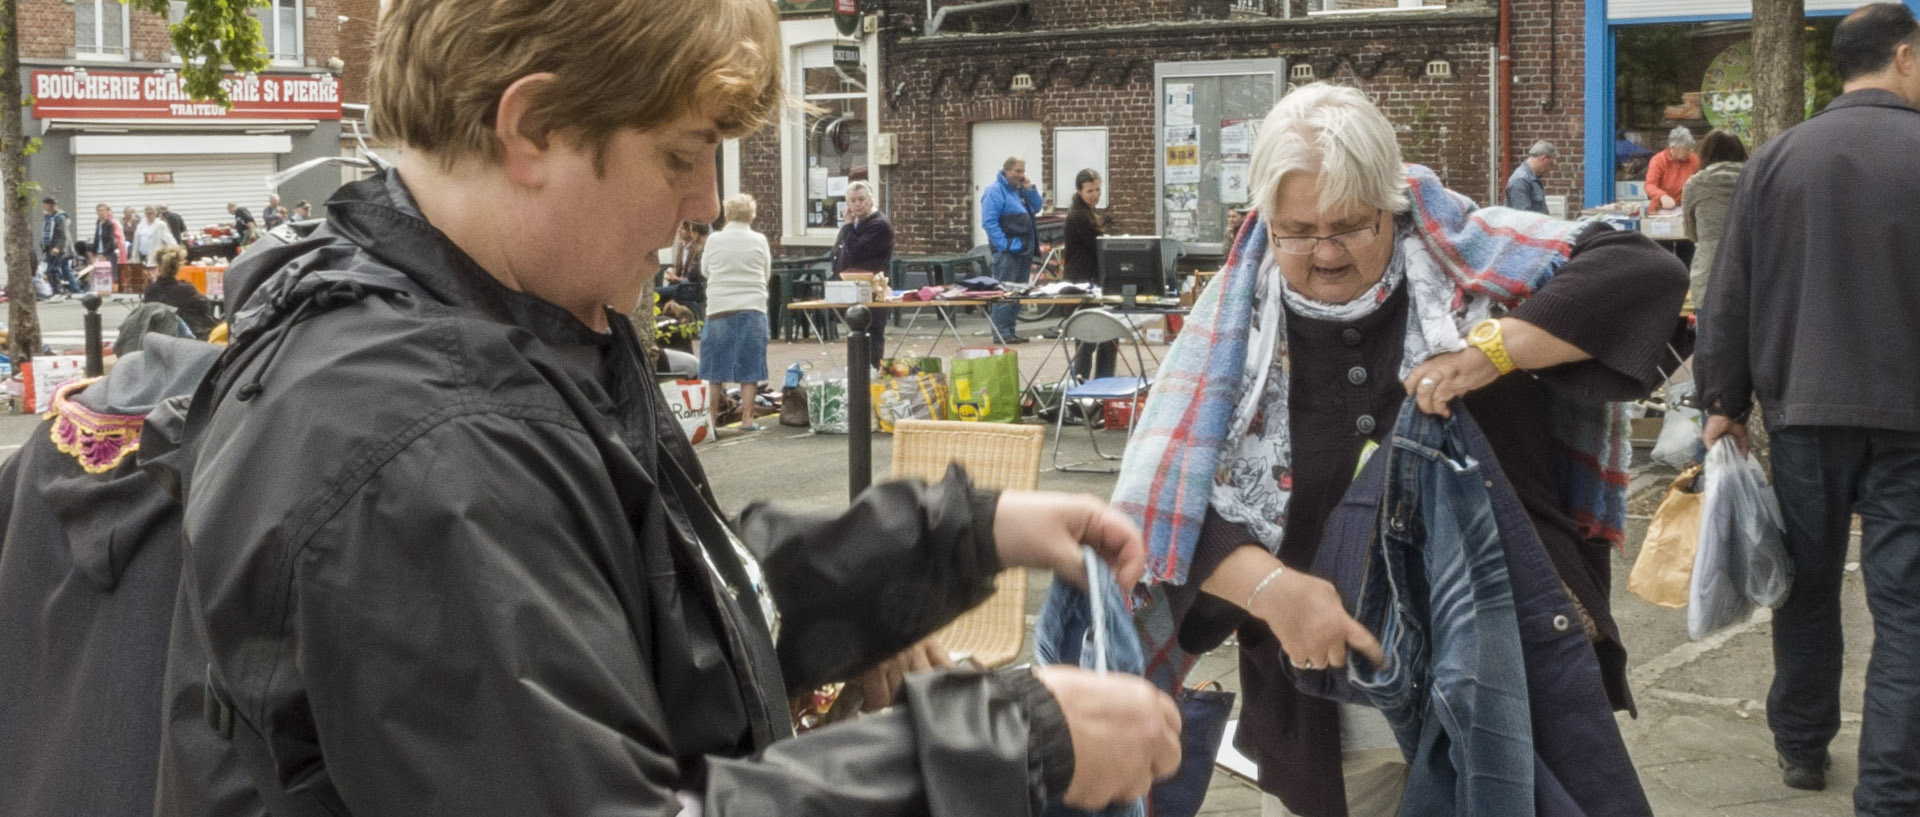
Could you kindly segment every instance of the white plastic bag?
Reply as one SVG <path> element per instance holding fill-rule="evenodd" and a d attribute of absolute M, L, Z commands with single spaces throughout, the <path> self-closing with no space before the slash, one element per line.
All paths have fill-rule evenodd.
<path fill-rule="evenodd" d="M 1758 462 L 1750 455 L 1741 453 L 1731 437 L 1723 437 L 1712 446 L 1706 457 L 1700 535 L 1689 595 L 1688 632 L 1695 640 L 1746 617 L 1756 604 L 1772 608 L 1784 601 L 1790 588 L 1792 569 L 1784 547 L 1782 512 Z"/>
<path fill-rule="evenodd" d="M 1694 464 L 1702 432 L 1700 410 L 1680 404 L 1693 394 L 1695 386 L 1690 382 L 1675 384 L 1668 388 L 1665 413 L 1659 435 L 1649 457 L 1655 462 L 1679 470 Z"/>

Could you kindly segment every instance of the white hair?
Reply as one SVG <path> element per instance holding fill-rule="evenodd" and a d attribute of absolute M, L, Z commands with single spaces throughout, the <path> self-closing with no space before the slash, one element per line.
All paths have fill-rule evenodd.
<path fill-rule="evenodd" d="M 1690 148 L 1694 146 L 1696 142 L 1695 138 L 1688 128 L 1684 126 L 1676 126 L 1668 135 L 1667 144 L 1671 147 L 1685 147 Z"/>
<path fill-rule="evenodd" d="M 756 215 L 757 207 L 756 200 L 751 194 L 741 193 L 727 199 L 724 203 L 723 210 L 726 221 L 730 223 L 749 223 L 753 221 Z"/>
<path fill-rule="evenodd" d="M 1411 208 L 1402 154 L 1391 124 L 1362 91 L 1349 87 L 1314 82 L 1285 95 L 1266 116 L 1253 151 L 1251 170 L 1253 203 L 1270 218 L 1276 208 L 1282 180 L 1292 173 L 1319 174 L 1322 188 L 1317 204 L 1320 211 L 1327 214 L 1358 204 L 1399 213 Z"/>
<path fill-rule="evenodd" d="M 870 183 L 864 180 L 857 180 L 849 183 L 846 192 L 849 198 L 854 191 L 863 192 L 871 202 L 876 199 L 874 191 Z"/>

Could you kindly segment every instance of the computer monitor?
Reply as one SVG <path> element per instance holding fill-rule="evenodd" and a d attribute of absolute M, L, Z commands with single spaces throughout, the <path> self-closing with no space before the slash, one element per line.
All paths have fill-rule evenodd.
<path fill-rule="evenodd" d="M 1162 251 L 1163 243 L 1159 236 L 1126 236 L 1122 237 L 1100 237 L 1097 241 L 1101 292 L 1107 295 L 1121 295 L 1125 303 L 1131 305 L 1138 296 L 1161 297 L 1166 291 L 1165 268 Z"/>

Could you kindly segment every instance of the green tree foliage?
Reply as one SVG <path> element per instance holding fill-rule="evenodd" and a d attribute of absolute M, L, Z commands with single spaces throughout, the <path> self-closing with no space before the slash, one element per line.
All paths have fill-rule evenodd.
<path fill-rule="evenodd" d="M 171 28 L 171 39 L 175 52 L 181 55 L 185 65 L 181 71 L 186 93 L 193 98 L 229 104 L 222 81 L 228 72 L 250 73 L 264 70 L 270 64 L 265 54 L 261 25 L 251 9 L 268 6 L 268 0 L 185 0 L 185 17 Z M 165 17 L 169 12 L 169 0 L 121 0 L 133 8 Z"/>

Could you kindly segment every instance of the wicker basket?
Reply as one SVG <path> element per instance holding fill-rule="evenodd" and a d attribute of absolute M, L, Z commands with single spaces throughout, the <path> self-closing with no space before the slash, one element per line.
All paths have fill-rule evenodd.
<path fill-rule="evenodd" d="M 1045 432 L 1043 426 L 942 421 L 904 420 L 897 425 L 893 441 L 893 477 L 935 481 L 943 477 L 950 463 L 959 463 L 978 487 L 997 490 L 1034 490 L 1037 486 Z M 984 667 L 997 667 L 1015 660 L 1022 651 L 1026 632 L 1027 570 L 1014 567 L 997 576 L 995 593 L 984 603 L 961 616 L 934 636 L 957 658 L 967 657 Z"/>

